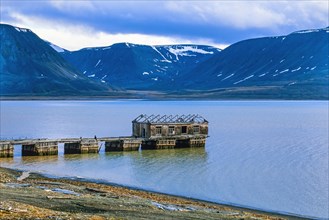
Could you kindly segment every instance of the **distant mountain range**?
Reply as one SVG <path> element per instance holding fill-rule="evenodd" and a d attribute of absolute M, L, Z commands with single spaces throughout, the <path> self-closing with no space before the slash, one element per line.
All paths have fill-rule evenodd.
<path fill-rule="evenodd" d="M 112 86 L 125 89 L 138 90 L 152 90 L 169 91 L 176 88 L 183 83 L 176 80 L 183 78 L 189 81 L 189 73 L 201 63 L 220 53 L 220 49 L 208 46 L 192 45 L 156 46 L 139 45 L 127 43 L 119 43 L 107 47 L 87 48 L 72 52 L 66 51 L 60 53 L 63 57 L 88 77 Z"/>
<path fill-rule="evenodd" d="M 260 38 L 242 41 L 232 45 L 191 70 L 189 75 L 198 76 L 195 80 L 183 82 L 182 87 L 192 90 L 202 90 L 217 89 L 217 95 L 224 94 L 250 97 L 252 93 L 261 97 L 271 96 L 274 98 L 323 98 L 328 99 L 329 85 L 329 70 L 328 66 L 329 60 L 329 28 L 312 30 L 298 31 L 286 36 Z"/>
<path fill-rule="evenodd" d="M 329 57 L 328 50 L 329 28 L 302 31 L 298 31 L 285 36 L 259 38 L 242 41 L 234 44 L 223 50 L 214 47 L 201 45 L 177 45 L 155 46 L 140 45 L 128 43 L 120 43 L 105 47 L 87 48 L 76 51 L 68 51 L 53 44 L 42 40 L 29 30 L 0 24 L 1 40 L 1 54 L 0 59 L 1 95 L 17 95 L 29 93 L 81 96 L 87 93 L 91 96 L 98 95 L 107 96 L 119 93 L 125 97 L 160 98 L 193 98 L 272 99 L 329 99 L 328 88 L 329 78 L 328 63 Z"/>

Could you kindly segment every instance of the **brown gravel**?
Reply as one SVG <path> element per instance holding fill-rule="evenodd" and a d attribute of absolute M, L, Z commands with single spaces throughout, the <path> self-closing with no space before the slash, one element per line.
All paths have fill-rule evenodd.
<path fill-rule="evenodd" d="M 0 219 L 90 219 L 94 220 L 109 219 L 272 219 L 292 219 L 292 217 L 261 212 L 204 202 L 172 196 L 132 189 L 124 187 L 115 186 L 70 180 L 47 178 L 33 173 L 29 176 L 21 181 L 17 181 L 17 178 L 21 176 L 21 172 L 11 170 L 0 167 Z"/>

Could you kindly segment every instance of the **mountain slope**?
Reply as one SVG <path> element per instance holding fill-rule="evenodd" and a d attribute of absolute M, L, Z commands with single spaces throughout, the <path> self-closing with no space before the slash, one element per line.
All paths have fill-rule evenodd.
<path fill-rule="evenodd" d="M 78 95 L 84 92 L 93 92 L 106 91 L 107 87 L 90 80 L 75 69 L 66 61 L 52 48 L 30 30 L 11 26 L 10 25 L 0 24 L 0 39 L 1 43 L 0 64 L 0 95 Z"/>
<path fill-rule="evenodd" d="M 88 77 L 109 85 L 126 89 L 145 90 L 169 90 L 176 89 L 181 82 L 175 82 L 176 78 L 186 76 L 189 72 L 194 67 L 200 62 L 202 62 L 219 53 L 219 49 L 210 46 L 190 45 L 160 46 L 155 46 L 139 45 L 127 43 L 120 43 L 107 47 L 87 48 L 77 51 L 60 53 L 63 57 Z"/>
<path fill-rule="evenodd" d="M 242 41 L 232 45 L 224 50 L 219 54 L 202 63 L 192 70 L 190 74 L 200 76 L 193 81 L 185 82 L 182 87 L 192 90 L 203 90 L 218 89 L 222 95 L 229 95 L 225 89 L 230 89 L 232 96 L 237 95 L 239 96 L 244 95 L 254 97 L 257 95 L 266 97 L 301 98 L 324 98 L 328 99 L 328 82 L 329 78 L 328 67 L 329 51 L 328 47 L 329 43 L 329 28 L 301 31 L 295 32 L 286 36 L 261 38 Z"/>

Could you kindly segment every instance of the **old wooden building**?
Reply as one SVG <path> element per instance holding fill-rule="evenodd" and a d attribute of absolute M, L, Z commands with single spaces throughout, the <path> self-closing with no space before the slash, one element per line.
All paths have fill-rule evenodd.
<path fill-rule="evenodd" d="M 132 121 L 133 129 L 133 137 L 150 138 L 168 137 L 177 136 L 197 136 L 199 135 L 204 136 L 208 136 L 208 121 L 201 116 L 196 114 L 182 115 L 150 115 L 150 116 L 142 114 Z"/>

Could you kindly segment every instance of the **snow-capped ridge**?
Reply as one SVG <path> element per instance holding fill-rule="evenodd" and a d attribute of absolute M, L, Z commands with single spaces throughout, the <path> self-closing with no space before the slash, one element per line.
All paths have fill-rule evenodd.
<path fill-rule="evenodd" d="M 296 31 L 291 34 L 303 34 L 314 33 L 322 31 L 326 31 L 328 34 L 329 30 L 329 27 L 325 27 L 327 28 L 313 29 L 311 29 Z"/>
<path fill-rule="evenodd" d="M 169 52 L 175 55 L 178 60 L 178 56 L 193 56 L 193 54 L 189 53 L 188 52 L 204 54 L 213 54 L 213 52 L 211 51 L 207 51 L 203 49 L 201 49 L 196 46 L 169 46 L 167 47 L 169 51 Z"/>
<path fill-rule="evenodd" d="M 17 27 L 14 26 L 14 29 L 15 27 L 16 31 L 21 32 L 31 32 L 31 30 L 30 29 Z"/>

